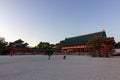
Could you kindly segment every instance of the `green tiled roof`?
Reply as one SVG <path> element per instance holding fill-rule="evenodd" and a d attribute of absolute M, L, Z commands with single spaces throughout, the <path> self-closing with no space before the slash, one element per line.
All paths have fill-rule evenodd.
<path fill-rule="evenodd" d="M 64 40 L 60 41 L 60 44 L 58 45 L 68 45 L 79 44 L 88 42 L 89 40 L 95 37 L 99 37 L 106 38 L 107 37 L 105 31 L 101 31 L 99 32 L 93 33 L 79 36 L 67 38 Z"/>

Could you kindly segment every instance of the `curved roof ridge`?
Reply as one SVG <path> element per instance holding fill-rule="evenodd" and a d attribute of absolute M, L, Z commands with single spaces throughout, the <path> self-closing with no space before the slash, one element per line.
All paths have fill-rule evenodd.
<path fill-rule="evenodd" d="M 78 36 L 70 37 L 65 39 L 69 39 L 81 37 L 89 35 L 101 33 L 105 32 L 106 34 L 105 30 L 102 30 L 102 31 L 91 33 Z"/>

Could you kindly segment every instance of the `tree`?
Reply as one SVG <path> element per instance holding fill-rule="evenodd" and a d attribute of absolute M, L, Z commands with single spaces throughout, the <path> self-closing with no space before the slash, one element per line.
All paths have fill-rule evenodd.
<path fill-rule="evenodd" d="M 49 56 L 48 59 L 50 60 L 51 55 L 53 55 L 53 51 L 51 49 L 47 49 L 46 51 L 45 49 L 45 54 Z"/>
<path fill-rule="evenodd" d="M 120 45 L 120 42 L 116 43 L 116 44 Z"/>
<path fill-rule="evenodd" d="M 54 48 L 55 45 L 53 44 L 48 43 L 50 42 L 41 42 L 35 47 L 37 48 L 44 49 L 48 49 L 51 48 L 49 49 Z"/>
<path fill-rule="evenodd" d="M 103 40 L 104 39 L 100 37 L 96 37 L 94 38 L 89 41 L 88 40 L 87 47 L 88 51 L 91 52 L 91 55 L 96 57 L 101 56 L 100 50 L 102 46 Z"/>
<path fill-rule="evenodd" d="M 52 49 L 56 46 L 53 44 L 48 43 L 50 42 L 41 42 L 36 46 L 35 47 L 35 48 L 42 49 L 46 55 L 49 55 L 49 57 L 53 54 L 53 50 Z"/>
<path fill-rule="evenodd" d="M 5 38 L 0 37 L 0 55 L 4 55 L 8 53 L 8 42 L 5 41 Z"/>
<path fill-rule="evenodd" d="M 114 44 L 115 48 L 120 48 L 120 42 L 118 42 Z"/>

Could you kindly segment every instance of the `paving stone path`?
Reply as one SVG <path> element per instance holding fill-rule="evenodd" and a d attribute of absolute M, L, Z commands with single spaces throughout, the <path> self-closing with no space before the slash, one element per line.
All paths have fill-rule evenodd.
<path fill-rule="evenodd" d="M 93 58 L 86 56 L 74 56 L 68 55 L 66 58 L 66 60 L 63 59 L 63 55 L 55 55 L 51 56 L 51 60 L 48 60 L 48 56 L 42 55 L 24 55 L 20 56 L 0 56 L 0 80 L 120 80 L 120 57 L 112 58 Z"/>

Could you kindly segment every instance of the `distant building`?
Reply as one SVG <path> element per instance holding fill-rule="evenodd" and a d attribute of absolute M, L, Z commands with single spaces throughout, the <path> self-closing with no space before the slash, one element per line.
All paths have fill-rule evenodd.
<path fill-rule="evenodd" d="M 25 42 L 20 39 L 17 40 L 13 42 L 10 42 L 9 47 L 10 45 L 10 54 L 26 54 L 31 53 L 31 51 L 28 47 L 28 43 L 23 43 Z"/>
<path fill-rule="evenodd" d="M 43 53 L 47 50 L 43 48 L 32 48 L 28 47 L 28 43 L 24 43 L 24 41 L 20 39 L 17 40 L 13 42 L 10 42 L 9 46 L 10 48 L 10 54 L 13 55 L 20 55 L 33 54 L 45 54 Z M 60 53 L 60 49 L 56 48 L 52 48 L 51 50 L 56 54 Z"/>
<path fill-rule="evenodd" d="M 96 37 L 100 37 L 104 39 L 104 44 L 109 45 L 113 44 L 114 42 L 114 38 L 112 37 L 113 38 L 108 38 L 106 35 L 106 33 L 104 29 L 103 31 L 92 33 L 84 35 L 78 36 L 68 38 L 64 38 L 66 39 L 61 41 L 60 42 L 57 46 L 61 49 L 62 52 L 66 52 L 70 54 L 84 54 L 88 53 L 88 50 L 86 49 L 86 45 L 88 41 Z M 103 46 L 104 48 L 104 45 Z"/>

